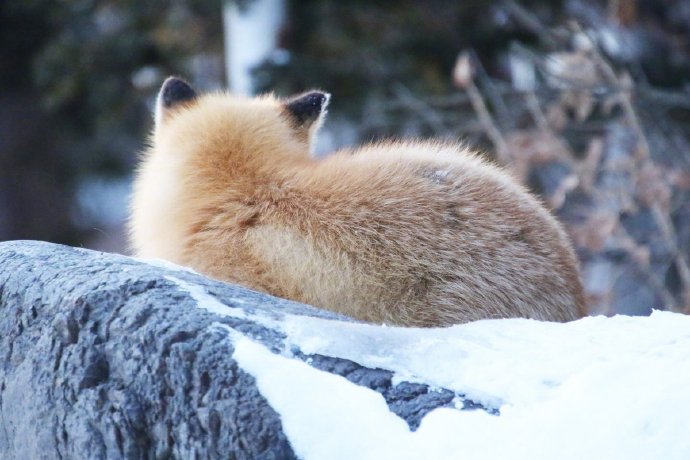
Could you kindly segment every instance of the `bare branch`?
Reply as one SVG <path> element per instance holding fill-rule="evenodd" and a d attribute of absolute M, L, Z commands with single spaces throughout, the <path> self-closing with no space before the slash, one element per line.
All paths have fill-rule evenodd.
<path fill-rule="evenodd" d="M 461 53 L 458 57 L 455 68 L 455 81 L 458 86 L 465 90 L 475 111 L 477 114 L 486 133 L 495 147 L 497 159 L 504 164 L 508 164 L 510 160 L 507 145 L 504 138 L 492 117 L 479 90 L 475 84 L 472 76 L 471 65 L 472 67 L 471 59 L 467 53 Z M 469 66 L 469 77 L 465 78 L 464 66 Z M 462 72 L 463 76 L 459 76 Z"/>
<path fill-rule="evenodd" d="M 504 0 L 502 3 L 517 22 L 534 34 L 547 46 L 553 48 L 558 47 L 558 42 L 553 32 L 540 21 L 538 17 L 537 17 L 518 3 L 512 0 Z"/>

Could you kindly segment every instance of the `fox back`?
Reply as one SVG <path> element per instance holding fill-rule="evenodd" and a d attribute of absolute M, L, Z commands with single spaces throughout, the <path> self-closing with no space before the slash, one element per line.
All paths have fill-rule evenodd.
<path fill-rule="evenodd" d="M 316 90 L 283 101 L 272 96 L 249 98 L 220 93 L 199 95 L 184 81 L 170 77 L 158 95 L 155 126 L 150 148 L 144 153 L 135 182 L 130 223 L 131 244 L 136 255 L 166 259 L 193 268 L 212 277 L 373 322 L 412 326 L 443 326 L 486 318 L 522 317 L 565 322 L 583 316 L 583 296 L 574 252 L 562 227 L 548 211 L 507 173 L 458 144 L 426 141 L 388 142 L 366 145 L 318 159 L 310 155 L 312 140 L 324 118 L 329 96 Z"/>

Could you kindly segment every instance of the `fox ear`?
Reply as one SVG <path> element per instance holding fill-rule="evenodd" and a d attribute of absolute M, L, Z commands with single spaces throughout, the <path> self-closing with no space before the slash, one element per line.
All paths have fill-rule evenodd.
<path fill-rule="evenodd" d="M 162 85 L 157 97 L 155 113 L 155 122 L 156 126 L 160 126 L 173 109 L 179 107 L 196 99 L 197 95 L 194 89 L 185 81 L 176 77 L 168 77 Z"/>
<path fill-rule="evenodd" d="M 313 90 L 290 98 L 284 103 L 284 111 L 290 120 L 294 127 L 298 130 L 298 134 L 308 141 L 311 134 L 315 133 L 323 122 L 327 112 L 327 107 L 330 100 L 330 94 L 320 91 Z"/>

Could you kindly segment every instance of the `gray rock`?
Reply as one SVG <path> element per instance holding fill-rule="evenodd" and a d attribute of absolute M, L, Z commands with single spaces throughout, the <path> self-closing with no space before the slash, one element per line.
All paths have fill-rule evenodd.
<path fill-rule="evenodd" d="M 258 313 L 279 321 L 286 313 L 352 321 L 339 315 L 208 279 L 195 273 L 147 264 L 127 257 L 32 241 L 0 242 L 0 459 L 155 459 L 176 458 L 287 459 L 296 458 L 282 429 L 280 418 L 258 391 L 252 376 L 242 371 L 232 357 L 233 349 L 227 333 L 211 324 L 220 322 L 277 352 L 287 347 L 283 333 L 248 319 Z M 350 361 L 292 350 L 294 356 L 321 370 L 338 374 L 381 393 L 391 409 L 415 430 L 423 416 L 435 407 L 447 406 L 462 395 L 417 383 L 393 385 L 391 371 L 366 368 Z M 225 305 L 243 310 L 248 315 L 222 316 L 198 307 L 196 301 L 170 277 L 198 286 Z M 464 406 L 495 411 L 466 401 Z"/>

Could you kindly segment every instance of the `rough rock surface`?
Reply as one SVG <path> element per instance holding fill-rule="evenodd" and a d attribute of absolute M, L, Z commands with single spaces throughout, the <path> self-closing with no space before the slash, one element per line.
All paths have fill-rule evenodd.
<path fill-rule="evenodd" d="M 392 410 L 415 430 L 422 416 L 434 408 L 449 405 L 456 396 L 453 392 L 410 383 L 393 384 L 390 371 L 365 368 L 353 362 L 333 357 L 303 354 L 298 350 L 286 350 L 285 335 L 251 319 L 258 314 L 279 321 L 286 313 L 352 321 L 327 312 L 208 279 L 200 275 L 172 267 L 148 264 L 131 258 L 39 242 L 19 241 L 0 243 L 0 458 L 4 460 L 23 459 L 141 459 L 190 458 L 285 459 L 296 458 L 281 428 L 280 418 L 258 391 L 252 376 L 242 371 L 232 357 L 234 349 L 226 331 L 216 325 L 223 324 L 277 352 L 288 352 L 317 368 L 346 377 L 351 381 L 382 393 Z M 225 305 L 243 311 L 246 315 L 225 316 L 197 307 L 197 301 L 174 280 L 196 287 Z M 464 407 L 474 407 L 467 400 Z"/>

